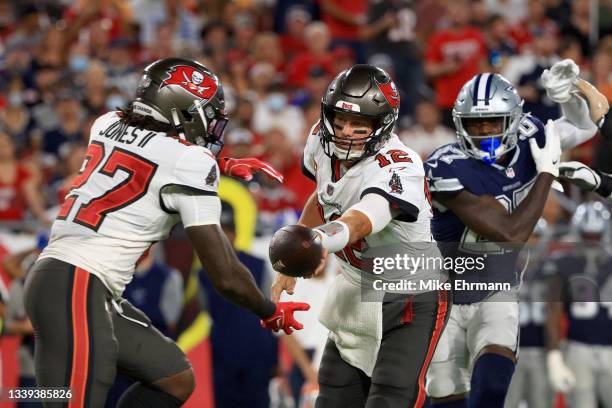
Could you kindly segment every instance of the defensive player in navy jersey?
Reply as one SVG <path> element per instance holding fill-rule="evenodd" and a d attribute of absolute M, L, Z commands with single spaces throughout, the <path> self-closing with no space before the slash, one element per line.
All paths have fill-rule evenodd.
<path fill-rule="evenodd" d="M 585 202 L 578 207 L 572 220 L 572 226 L 579 240 L 576 251 L 555 258 L 545 265 L 545 271 L 554 275 L 551 285 L 551 293 L 557 293 L 562 302 L 548 302 L 547 334 L 549 350 L 548 355 L 548 370 L 550 382 L 557 391 L 566 392 L 568 406 L 584 408 L 612 407 L 612 257 L 608 248 L 610 232 L 610 213 L 601 202 Z M 568 324 L 567 343 L 563 353 L 560 351 L 561 335 L 561 315 L 566 315 Z"/>
<path fill-rule="evenodd" d="M 453 112 L 458 138 L 457 143 L 444 146 L 435 151 L 424 164 L 435 206 L 432 231 L 437 242 L 442 242 L 444 256 L 484 259 L 485 266 L 481 271 L 473 270 L 452 278 L 470 283 L 505 284 L 517 289 L 521 278 L 516 269 L 517 248 L 527 241 L 541 213 L 550 188 L 558 172 L 557 166 L 561 149 L 571 148 L 593 136 L 597 129 L 590 116 L 587 101 L 576 93 L 578 89 L 578 67 L 570 60 L 563 60 L 542 74 L 542 81 L 550 98 L 561 104 L 563 116 L 545 126 L 536 118 L 523 112 L 523 102 L 513 85 L 500 75 L 489 73 L 479 74 L 465 84 L 458 95 Z M 518 346 L 518 304 L 512 291 L 455 291 L 451 316 L 428 372 L 427 390 L 434 403 L 442 407 L 502 407 L 513 372 Z"/>
<path fill-rule="evenodd" d="M 552 390 L 549 383 L 546 368 L 546 355 L 545 332 L 547 298 L 546 294 L 548 287 L 548 275 L 542 271 L 542 266 L 546 259 L 550 245 L 550 241 L 554 232 L 545 219 L 540 217 L 528 242 L 529 250 L 522 251 L 519 257 L 519 265 L 524 265 L 525 271 L 525 278 L 519 293 L 519 314 L 520 334 L 519 343 L 521 355 L 516 367 L 505 402 L 504 408 L 518 408 L 526 401 L 528 408 L 551 408 L 553 400 Z"/>

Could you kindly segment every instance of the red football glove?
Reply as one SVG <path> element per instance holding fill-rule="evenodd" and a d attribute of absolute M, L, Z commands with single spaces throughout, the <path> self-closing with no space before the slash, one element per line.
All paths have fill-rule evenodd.
<path fill-rule="evenodd" d="M 248 181 L 252 179 L 254 171 L 261 171 L 269 177 L 276 180 L 281 184 L 283 180 L 282 174 L 271 165 L 269 163 L 253 158 L 236 159 L 224 157 L 218 160 L 218 164 L 222 174 L 229 176 L 236 177 Z"/>
<path fill-rule="evenodd" d="M 293 315 L 295 311 L 306 311 L 310 309 L 310 305 L 306 303 L 296 302 L 279 302 L 273 315 L 266 319 L 261 319 L 261 326 L 272 330 L 276 332 L 284 330 L 286 334 L 291 334 L 294 329 L 299 330 L 303 328 L 303 325 L 296 320 Z"/>

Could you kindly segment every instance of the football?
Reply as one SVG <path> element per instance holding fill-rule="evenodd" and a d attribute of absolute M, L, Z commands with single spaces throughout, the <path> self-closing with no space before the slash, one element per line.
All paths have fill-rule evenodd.
<path fill-rule="evenodd" d="M 289 225 L 278 230 L 272 237 L 269 248 L 269 257 L 274 269 L 279 272 L 285 275 L 295 277 L 308 277 L 313 273 L 319 264 L 323 253 L 323 248 L 320 240 L 316 232 L 309 228 L 299 225 Z"/>

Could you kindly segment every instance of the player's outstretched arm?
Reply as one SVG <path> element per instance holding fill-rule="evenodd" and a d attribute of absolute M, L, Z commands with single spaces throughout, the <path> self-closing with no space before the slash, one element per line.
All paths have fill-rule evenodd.
<path fill-rule="evenodd" d="M 578 77 L 579 73 L 579 68 L 575 62 L 570 59 L 566 59 L 556 63 L 549 69 L 544 71 L 541 77 L 541 81 L 550 99 L 560 104 L 564 116 L 554 121 L 559 135 L 563 150 L 567 150 L 580 144 L 593 137 L 597 132 L 597 128 L 603 124 L 603 119 L 609 108 L 607 98 L 589 83 Z"/>
<path fill-rule="evenodd" d="M 218 224 L 211 224 L 186 227 L 186 232 L 198 256 L 214 287 L 222 296 L 236 304 L 253 312 L 262 319 L 262 326 L 275 331 L 283 330 L 290 335 L 294 329 L 303 329 L 302 325 L 296 321 L 293 315 L 295 311 L 305 311 L 310 308 L 309 304 L 294 302 L 282 302 L 275 304 L 264 296 L 258 288 L 250 272 L 238 259 L 232 246 Z"/>
<path fill-rule="evenodd" d="M 471 229 L 486 239 L 494 242 L 520 244 L 525 243 L 528 239 L 543 210 L 550 188 L 555 177 L 559 175 L 557 167 L 561 151 L 559 139 L 554 127 L 553 122 L 549 120 L 546 126 L 546 144 L 543 148 L 539 148 L 534 138 L 530 139 L 530 147 L 538 173 L 536 181 L 528 194 L 514 211 L 510 213 L 493 197 L 488 195 L 478 196 L 468 191 L 464 190 L 455 195 L 435 194 L 435 200 L 451 210 Z"/>
<path fill-rule="evenodd" d="M 572 162 L 564 162 L 559 165 L 559 177 L 576 185 L 583 190 L 590 191 L 594 191 L 601 196 L 610 200 L 612 200 L 612 175 L 607 174 L 597 170 L 593 169 L 582 163 L 576 161 Z"/>
<path fill-rule="evenodd" d="M 231 244 L 217 223 L 190 227 L 186 228 L 186 233 L 213 285 L 217 291 L 229 300 L 251 311 L 262 318 L 266 318 L 274 313 L 275 306 L 271 301 L 267 300 L 258 288 L 251 274 L 245 266 L 239 261 Z"/>

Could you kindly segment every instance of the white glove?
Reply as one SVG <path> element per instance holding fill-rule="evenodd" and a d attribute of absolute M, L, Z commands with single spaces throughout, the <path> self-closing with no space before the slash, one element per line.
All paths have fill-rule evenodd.
<path fill-rule="evenodd" d="M 554 64 L 551 68 L 544 71 L 541 76 L 541 81 L 550 99 L 557 103 L 564 103 L 570 100 L 574 84 L 580 72 L 579 68 L 573 60 L 569 59 L 565 59 Z"/>
<path fill-rule="evenodd" d="M 544 148 L 540 148 L 534 138 L 530 138 L 529 140 L 531 151 L 538 173 L 549 173 L 556 177 L 560 174 L 557 167 L 560 160 L 561 150 L 560 141 L 552 120 L 548 120 L 545 129 L 546 140 Z"/>
<path fill-rule="evenodd" d="M 601 183 L 601 177 L 594 170 L 582 163 L 575 161 L 571 162 L 566 162 L 560 163 L 558 167 L 559 173 L 559 177 L 569 181 L 573 184 L 577 185 L 581 190 L 592 191 L 598 188 Z"/>
<path fill-rule="evenodd" d="M 566 393 L 573 388 L 576 382 L 575 376 L 572 372 L 566 365 L 560 350 L 553 350 L 548 352 L 547 357 L 547 367 L 549 380 L 554 390 L 559 392 Z"/>

